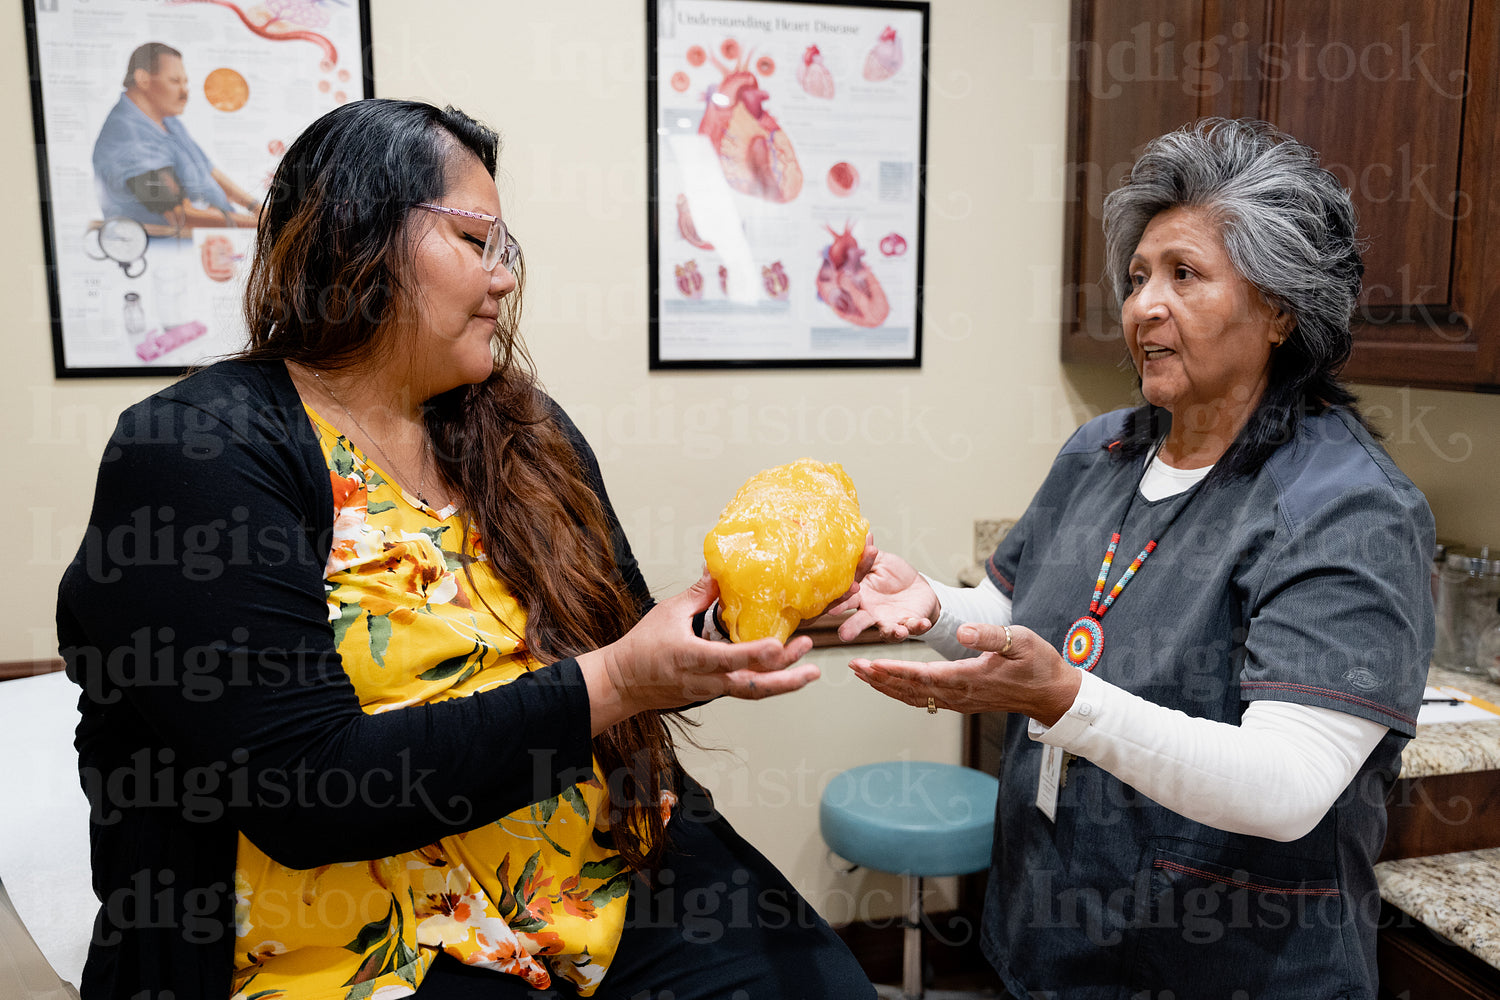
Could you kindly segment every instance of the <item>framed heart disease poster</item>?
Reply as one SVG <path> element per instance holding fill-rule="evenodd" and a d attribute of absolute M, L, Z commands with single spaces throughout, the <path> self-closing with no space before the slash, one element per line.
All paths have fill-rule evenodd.
<path fill-rule="evenodd" d="M 311 121 L 342 103 L 373 95 L 367 0 L 24 0 L 55 368 L 58 377 L 174 374 L 245 346 L 242 294 L 262 202 L 283 151 Z"/>
<path fill-rule="evenodd" d="M 927 3 L 898 0 L 826 3 L 750 0 L 648 0 L 648 97 L 650 140 L 650 368 L 657 369 L 920 366 L 921 353 L 926 89 L 929 15 Z"/>

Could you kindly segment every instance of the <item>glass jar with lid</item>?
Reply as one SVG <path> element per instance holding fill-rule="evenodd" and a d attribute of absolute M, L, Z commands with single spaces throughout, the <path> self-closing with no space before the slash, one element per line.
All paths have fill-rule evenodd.
<path fill-rule="evenodd" d="M 1500 682 L 1500 601 L 1497 606 L 1491 623 L 1480 632 L 1476 645 L 1476 666 L 1479 672 L 1495 682 Z"/>
<path fill-rule="evenodd" d="M 1477 671 L 1476 656 L 1478 639 L 1485 630 L 1497 624 L 1497 605 L 1500 601 L 1500 559 L 1489 559 L 1489 547 L 1484 547 L 1478 556 L 1455 553 L 1447 555 L 1439 576 L 1436 604 L 1436 633 L 1432 661 L 1435 666 L 1472 673 Z"/>
<path fill-rule="evenodd" d="M 1431 592 L 1435 606 L 1438 596 L 1439 581 L 1442 569 L 1448 555 L 1462 552 L 1464 547 L 1460 544 L 1440 539 L 1435 542 L 1433 553 L 1433 560 L 1431 568 Z"/>

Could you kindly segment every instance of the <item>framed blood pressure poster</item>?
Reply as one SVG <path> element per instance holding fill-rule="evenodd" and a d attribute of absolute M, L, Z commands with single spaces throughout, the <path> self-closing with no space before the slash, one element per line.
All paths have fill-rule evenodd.
<path fill-rule="evenodd" d="M 245 346 L 242 293 L 262 202 L 283 151 L 308 123 L 342 103 L 373 95 L 368 3 L 359 0 L 25 0 L 25 12 L 55 371 L 59 377 L 173 374 Z"/>

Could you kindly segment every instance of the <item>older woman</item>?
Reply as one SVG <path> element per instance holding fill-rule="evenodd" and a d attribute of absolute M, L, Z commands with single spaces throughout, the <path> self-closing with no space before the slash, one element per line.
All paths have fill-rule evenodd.
<path fill-rule="evenodd" d="M 539 391 L 516 333 L 523 259 L 502 217 L 495 182 L 497 136 L 462 113 L 413 102 L 367 101 L 346 105 L 313 123 L 289 148 L 273 182 L 246 291 L 251 351 L 202 371 L 126 410 L 104 456 L 89 531 L 59 590 L 59 636 L 70 674 L 85 688 L 77 746 L 94 813 L 94 883 L 102 905 L 83 983 L 84 996 L 229 998 L 638 996 L 869 997 L 874 991 L 842 944 L 766 860 L 736 836 L 677 762 L 667 721 L 673 709 L 716 696 L 761 697 L 800 689 L 817 668 L 793 665 L 810 643 L 725 645 L 696 637 L 714 594 L 710 580 L 654 607 L 585 442 L 559 407 Z"/>
<path fill-rule="evenodd" d="M 1350 199 L 1309 149 L 1261 123 L 1212 120 L 1153 140 L 1104 206 L 1108 272 L 1121 301 L 1124 332 L 1146 404 L 1090 420 L 1065 444 L 1030 506 L 987 563 L 987 582 L 970 591 L 933 584 L 900 559 L 880 552 L 841 631 L 848 637 L 873 622 L 892 640 L 920 634 L 953 662 L 852 661 L 854 672 L 880 691 L 929 711 L 1016 712 L 1007 733 L 982 947 L 1012 994 L 1072 998 L 1374 998 L 1377 891 L 1372 866 L 1385 836 L 1384 802 L 1414 727 L 1433 635 L 1428 566 L 1435 525 L 1423 497 L 1374 440 L 1335 374 L 1351 348 L 1349 323 L 1362 275 Z"/>

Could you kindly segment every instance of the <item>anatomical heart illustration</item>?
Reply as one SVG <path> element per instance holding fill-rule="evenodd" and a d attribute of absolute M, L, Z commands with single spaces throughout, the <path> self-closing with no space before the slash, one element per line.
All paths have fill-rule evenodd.
<path fill-rule="evenodd" d="M 823 251 L 823 259 L 816 278 L 817 295 L 842 319 L 857 326 L 869 328 L 880 326 L 889 315 L 890 307 L 881 284 L 864 260 L 864 253 L 852 235 L 852 226 L 847 224 L 841 233 L 828 228 L 834 239 Z"/>
<path fill-rule="evenodd" d="M 789 288 L 789 280 L 782 262 L 778 260 L 762 268 L 762 279 L 767 296 L 774 300 L 784 300 L 787 296 Z"/>
<path fill-rule="evenodd" d="M 802 191 L 803 175 L 790 138 L 765 106 L 771 95 L 761 87 L 757 76 L 748 70 L 750 55 L 746 54 L 733 68 L 713 60 L 723 76 L 722 82 L 709 89 L 698 131 L 709 139 L 717 154 L 726 180 L 734 190 L 775 203 L 788 203 Z"/>
<path fill-rule="evenodd" d="M 820 98 L 831 99 L 835 96 L 835 85 L 833 77 L 825 64 L 817 44 L 807 46 L 802 58 L 802 63 L 797 72 L 798 82 L 809 95 Z"/>
<path fill-rule="evenodd" d="M 674 270 L 675 279 L 679 290 L 684 297 L 691 299 L 701 299 L 703 290 L 703 278 L 695 260 L 689 260 L 682 264 L 675 265 Z"/>
<path fill-rule="evenodd" d="M 864 78 L 869 81 L 876 82 L 888 79 L 900 70 L 903 63 L 903 50 L 894 28 L 887 26 L 881 33 L 877 42 L 871 49 L 867 55 L 863 71 Z"/>

